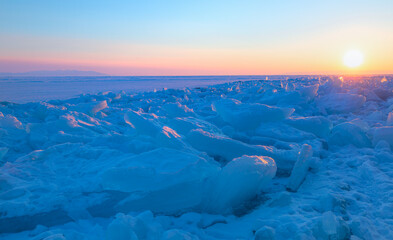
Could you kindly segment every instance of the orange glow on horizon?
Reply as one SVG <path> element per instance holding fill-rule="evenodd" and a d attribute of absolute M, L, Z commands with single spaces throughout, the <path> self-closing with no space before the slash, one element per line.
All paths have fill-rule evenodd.
<path fill-rule="evenodd" d="M 258 75 L 281 74 L 393 74 L 393 48 L 386 48 L 393 40 L 393 35 L 384 34 L 384 38 L 378 37 L 383 33 L 389 32 L 385 29 L 377 29 L 364 26 L 347 26 L 340 29 L 331 29 L 312 35 L 306 35 L 303 39 L 295 40 L 291 39 L 285 40 L 278 45 L 264 46 L 253 45 L 240 47 L 216 46 L 196 46 L 138 45 L 121 42 L 115 44 L 104 41 L 91 42 L 87 39 L 76 39 L 42 38 L 27 36 L 6 36 L 4 41 L 11 41 L 19 48 L 21 52 L 3 51 L 0 61 L 0 71 L 9 72 L 18 72 L 40 70 L 56 70 L 61 69 L 92 70 L 114 75 Z M 348 49 L 361 49 L 367 60 L 360 67 L 351 69 L 342 64 L 342 57 Z M 67 46 L 60 52 L 54 52 L 50 50 L 38 52 L 30 49 L 38 49 L 41 45 L 45 45 L 52 49 L 59 45 Z M 26 38 L 31 39 L 29 50 L 25 46 Z M 76 40 L 81 47 L 81 51 L 75 45 Z"/>

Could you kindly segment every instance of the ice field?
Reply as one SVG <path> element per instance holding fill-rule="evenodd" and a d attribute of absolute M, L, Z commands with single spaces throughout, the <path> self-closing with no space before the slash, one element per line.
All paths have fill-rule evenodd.
<path fill-rule="evenodd" d="M 115 83 L 106 90 L 109 80 L 82 88 L 66 88 L 73 83 L 63 83 L 65 88 L 39 94 L 39 87 L 21 91 L 12 95 L 5 87 L 0 90 L 4 101 L 0 103 L 0 239 L 33 239 L 37 240 L 86 239 L 124 240 L 129 239 L 165 240 L 224 239 L 352 239 L 393 239 L 393 76 L 371 76 L 344 77 L 279 77 L 275 80 L 257 80 L 252 77 L 207 80 L 195 79 L 191 82 L 177 81 L 165 86 L 150 84 L 141 85 L 132 92 L 124 91 L 124 83 Z M 13 87 L 19 80 L 2 80 L 0 86 Z M 81 91 L 88 93 L 87 88 L 93 92 L 70 98 Z M 93 93 L 107 90 L 112 92 Z"/>
<path fill-rule="evenodd" d="M 48 77 L 38 76 L 14 76 L 8 77 L 4 76 L 0 76 L 0 101 L 7 101 L 21 103 L 52 100 L 67 99 L 83 94 L 96 94 L 100 92 L 112 91 L 117 92 L 124 91 L 128 93 L 135 92 L 161 90 L 165 88 L 170 89 L 177 89 L 187 87 L 200 87 L 228 82 L 250 80 L 268 79 L 279 80 L 286 79 L 286 76 L 254 76 L 162 76 L 157 77 L 153 76 L 67 76 L 52 76 Z"/>

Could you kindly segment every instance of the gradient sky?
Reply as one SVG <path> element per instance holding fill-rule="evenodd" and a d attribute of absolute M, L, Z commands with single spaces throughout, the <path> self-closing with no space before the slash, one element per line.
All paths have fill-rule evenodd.
<path fill-rule="evenodd" d="M 38 70 L 56 70 L 61 69 L 92 70 L 115 75 L 174 75 L 291 74 L 369 73 L 382 74 L 393 73 L 393 0 L 361 0 L 297 1 L 291 0 L 241 1 L 221 0 L 177 1 L 151 0 L 147 1 L 53 0 L 0 0 L 0 72 L 20 72 Z M 364 53 L 365 63 L 357 69 L 349 69 L 342 64 L 342 57 L 349 49 L 358 49 Z"/>

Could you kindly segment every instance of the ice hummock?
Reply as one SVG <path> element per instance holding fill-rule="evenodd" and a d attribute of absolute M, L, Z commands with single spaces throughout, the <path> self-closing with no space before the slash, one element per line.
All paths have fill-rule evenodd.
<path fill-rule="evenodd" d="M 392 239 L 392 203 L 393 135 L 392 125 L 393 86 L 391 77 L 382 83 L 378 77 L 364 77 L 343 80 L 335 77 L 285 79 L 274 81 L 244 81 L 191 89 L 171 89 L 152 92 L 87 94 L 73 99 L 21 104 L 0 102 L 0 238 L 11 239 Z"/>

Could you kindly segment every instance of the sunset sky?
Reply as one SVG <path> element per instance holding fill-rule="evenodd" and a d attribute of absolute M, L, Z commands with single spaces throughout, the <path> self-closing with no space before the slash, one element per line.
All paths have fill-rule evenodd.
<path fill-rule="evenodd" d="M 61 69 L 92 70 L 114 75 L 199 75 L 310 74 L 361 73 L 382 74 L 393 73 L 393 1 L 389 0 L 364 1 L 360 0 L 302 1 L 285 0 L 277 1 L 184 1 L 110 1 L 42 0 L 38 1 L 18 0 L 0 0 L 0 72 L 21 72 L 39 70 L 56 70 Z M 345 53 L 354 49 L 360 51 L 364 56 L 364 62 L 361 66 L 351 69 L 343 64 L 342 59 Z"/>

